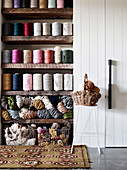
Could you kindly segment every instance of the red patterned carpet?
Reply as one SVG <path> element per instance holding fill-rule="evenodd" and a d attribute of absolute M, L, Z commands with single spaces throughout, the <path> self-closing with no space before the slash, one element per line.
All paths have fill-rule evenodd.
<path fill-rule="evenodd" d="M 85 146 L 76 146 L 75 145 L 73 154 L 70 153 L 71 149 L 71 147 L 69 146 L 62 147 L 54 146 L 43 146 L 45 147 L 39 146 L 7 146 L 1 145 L 0 148 L 0 168 L 46 168 L 89 168 L 89 159 L 87 151 Z"/>

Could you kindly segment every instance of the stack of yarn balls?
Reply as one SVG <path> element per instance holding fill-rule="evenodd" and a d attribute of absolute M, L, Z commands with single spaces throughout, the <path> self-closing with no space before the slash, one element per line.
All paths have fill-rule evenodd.
<path fill-rule="evenodd" d="M 3 8 L 73 8 L 73 0 L 13 0 L 15 1 L 11 0 L 3 0 Z"/>
<path fill-rule="evenodd" d="M 67 22 L 59 23 L 61 22 L 47 23 L 42 23 L 38 22 L 32 23 L 28 22 L 23 24 L 24 23 L 19 23 L 17 22 L 13 24 L 14 23 L 3 23 L 2 32 L 3 34 L 1 35 L 6 36 L 72 36 L 73 34 L 73 26 L 72 22 Z"/>
<path fill-rule="evenodd" d="M 4 120 L 8 120 L 13 119 L 19 120 L 20 118 L 25 119 L 31 119 L 35 118 L 44 119 L 58 119 L 63 118 L 65 119 L 72 118 L 72 114 L 73 104 L 71 96 L 64 96 L 60 97 L 56 96 L 48 96 L 50 97 L 44 96 L 29 97 L 23 96 L 18 95 L 16 96 L 2 96 L 1 102 L 2 110 L 2 116 Z"/>

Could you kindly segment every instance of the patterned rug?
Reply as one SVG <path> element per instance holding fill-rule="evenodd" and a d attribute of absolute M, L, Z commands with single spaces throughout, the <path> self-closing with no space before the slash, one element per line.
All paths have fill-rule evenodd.
<path fill-rule="evenodd" d="M 71 150 L 71 146 L 57 147 L 59 146 L 43 146 L 45 147 L 39 146 L 7 146 L 1 145 L 0 148 L 0 168 L 46 168 L 88 168 L 90 167 L 89 163 L 89 159 L 86 147 L 84 146 L 74 146 L 74 150 L 72 155 L 70 152 Z"/>

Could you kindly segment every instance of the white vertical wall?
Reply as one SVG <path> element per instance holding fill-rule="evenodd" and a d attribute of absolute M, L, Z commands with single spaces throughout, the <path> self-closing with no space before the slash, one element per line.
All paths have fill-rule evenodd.
<path fill-rule="evenodd" d="M 90 80 L 94 81 L 95 84 L 100 87 L 101 91 L 102 97 L 98 105 L 97 112 L 98 115 L 97 120 L 99 128 L 100 140 L 101 146 L 105 146 L 105 4 L 104 0 L 74 0 L 74 51 L 75 49 L 74 60 L 75 65 L 74 74 L 75 78 L 74 83 L 74 88 L 75 90 L 79 90 L 79 85 L 82 84 L 84 74 L 87 73 Z M 89 146 L 93 147 L 97 145 L 96 137 L 94 136 L 91 137 L 90 132 L 95 132 L 95 127 L 93 123 L 94 123 L 93 116 L 90 109 L 84 107 L 80 109 L 80 113 L 77 119 L 77 117 L 76 117 L 78 109 L 79 108 L 75 108 L 75 122 L 74 122 L 76 129 L 75 131 L 76 135 L 76 140 L 75 144 L 85 144 Z M 84 137 L 84 133 L 80 133 L 83 131 L 87 131 L 88 133 L 87 137 Z"/>

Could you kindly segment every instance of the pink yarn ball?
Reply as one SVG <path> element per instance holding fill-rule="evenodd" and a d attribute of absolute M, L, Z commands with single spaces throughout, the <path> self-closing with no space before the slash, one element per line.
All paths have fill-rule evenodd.
<path fill-rule="evenodd" d="M 47 132 L 43 129 L 41 131 L 41 133 L 45 134 L 43 133 Z"/>
<path fill-rule="evenodd" d="M 40 134 L 42 130 L 42 128 L 40 127 L 38 127 L 37 130 L 38 133 Z"/>

